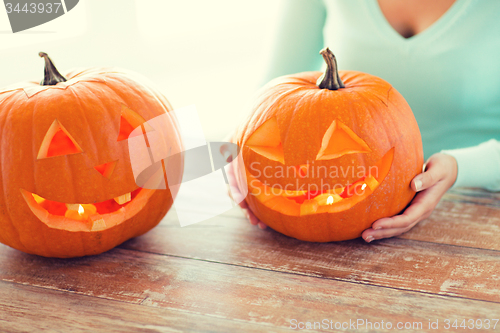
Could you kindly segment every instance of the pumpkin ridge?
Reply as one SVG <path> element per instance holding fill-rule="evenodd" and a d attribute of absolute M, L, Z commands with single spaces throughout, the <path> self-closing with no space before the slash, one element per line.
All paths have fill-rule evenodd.
<path fill-rule="evenodd" d="M 96 94 L 92 89 L 85 84 L 82 84 L 82 88 L 85 88 L 87 92 L 87 95 L 92 95 L 92 101 L 98 102 L 99 106 L 100 107 L 96 109 L 102 110 L 102 117 L 103 119 L 105 114 L 106 116 L 103 122 L 104 123 L 108 124 L 112 123 L 115 130 L 117 125 L 111 114 L 112 110 L 108 110 L 100 98 Z M 96 160 L 94 164 L 104 159 L 101 155 L 101 151 L 96 142 L 99 141 L 95 139 L 94 130 L 94 126 L 90 126 L 92 139 L 88 141 L 92 143 L 94 149 L 92 151 L 99 153 L 95 157 Z M 82 104 L 81 100 L 77 98 L 79 105 L 81 108 L 81 113 L 87 124 L 90 124 L 86 111 Z M 104 86 L 108 89 L 113 93 L 115 93 L 107 86 L 104 82 Z M 116 159 L 121 159 L 125 156 L 120 156 Z M 113 141 L 110 137 L 109 141 Z M 118 134 L 119 129 L 118 127 L 117 132 Z M 75 96 L 76 92 L 73 91 Z M 108 156 L 105 157 L 108 158 Z"/>
<path fill-rule="evenodd" d="M 77 103 L 78 113 L 83 115 L 82 119 L 83 118 L 85 122 L 85 127 L 89 129 L 91 129 L 87 132 L 90 133 L 91 138 L 92 139 L 88 140 L 92 145 L 92 149 L 89 151 L 99 151 L 98 149 L 93 131 L 93 127 L 91 126 L 86 114 L 84 111 L 84 108 L 80 99 L 79 99 L 73 86 L 69 89 L 69 91 L 72 95 L 72 99 L 73 103 Z M 85 85 L 82 86 L 85 87 Z"/>
<path fill-rule="evenodd" d="M 292 124 L 296 124 L 302 122 L 300 121 L 294 120 L 295 118 L 300 119 L 299 114 L 305 113 L 306 114 L 311 114 L 314 103 L 310 103 L 309 101 L 317 99 L 317 97 L 322 95 L 318 95 L 318 90 L 310 90 L 304 89 L 303 94 L 301 94 L 299 99 L 294 103 L 293 110 L 290 114 L 288 118 L 287 123 Z M 282 139 L 283 146 L 290 146 L 287 145 L 291 126 L 283 126 L 285 129 Z M 286 161 L 286 155 L 290 155 L 291 149 L 285 150 L 287 149 L 283 148 Z M 293 138 L 293 134 L 289 137 Z M 314 144 L 313 142 L 308 144 Z M 294 160 L 294 156 L 293 158 L 290 160 Z"/>
<path fill-rule="evenodd" d="M 10 192 L 6 187 L 7 185 L 3 178 L 4 178 L 4 174 L 5 170 L 4 169 L 5 165 L 4 160 L 4 154 L 2 154 L 6 151 L 2 146 L 0 150 L 0 163 L 1 161 L 0 170 L 0 184 L 2 184 L 2 201 L 4 204 L 7 200 L 7 196 L 6 194 Z M 11 225 L 12 229 L 15 233 L 16 239 L 18 243 L 26 250 L 26 246 L 22 242 L 20 233 L 16 225 L 12 222 L 13 220 L 9 207 L 6 205 L 4 205 L 5 209 L 4 210 L 7 214 L 9 218 L 9 225 Z M 7 126 L 7 121 L 4 119 L 9 119 L 11 115 L 12 108 L 7 108 L 6 114 L 0 114 L 0 120 L 3 121 L 0 133 L 5 133 L 5 129 Z M 3 139 L 1 142 L 2 145 L 7 143 Z"/>

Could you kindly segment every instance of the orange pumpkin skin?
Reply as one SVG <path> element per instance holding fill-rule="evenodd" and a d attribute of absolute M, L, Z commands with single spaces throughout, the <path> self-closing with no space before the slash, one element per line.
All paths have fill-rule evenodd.
<path fill-rule="evenodd" d="M 47 257 L 66 258 L 100 254 L 111 249 L 129 239 L 143 234 L 157 225 L 171 207 L 175 194 L 168 190 L 154 190 L 138 189 L 132 171 L 127 140 L 117 141 L 120 131 L 120 120 L 125 107 L 145 121 L 173 110 L 168 101 L 159 93 L 144 83 L 132 73 L 113 69 L 88 69 L 70 72 L 65 75 L 68 81 L 42 87 L 38 82 L 26 82 L 0 92 L 0 215 L 0 242 L 24 252 Z M 51 214 L 42 221 L 34 212 L 38 207 L 31 193 L 53 202 L 87 204 L 104 203 L 113 205 L 112 199 L 131 192 L 137 196 L 116 211 L 107 211 L 108 215 L 96 224 L 85 220 L 77 221 L 60 216 L 55 219 Z M 57 120 L 78 144 L 82 152 L 39 159 L 40 149 L 49 128 Z M 96 166 L 115 161 L 113 173 L 108 178 L 99 172 Z M 178 133 L 172 133 L 171 147 L 173 152 L 181 151 L 182 145 L 178 138 Z M 173 122 L 172 129 L 178 129 Z"/>
<path fill-rule="evenodd" d="M 274 230 L 297 239 L 315 242 L 341 241 L 356 238 L 375 221 L 381 218 L 395 215 L 403 210 L 416 194 L 410 187 L 410 182 L 423 168 L 423 153 L 420 133 L 415 119 L 409 106 L 402 96 L 388 82 L 368 74 L 351 71 L 339 71 L 340 76 L 346 87 L 338 90 L 319 89 L 316 83 L 322 72 L 306 72 L 277 78 L 264 87 L 259 94 L 248 122 L 241 127 L 236 137 L 237 143 L 242 149 L 242 158 L 237 169 L 237 180 L 239 188 L 248 187 L 247 203 L 258 218 Z M 301 215 L 301 205 L 287 198 L 277 198 L 264 202 L 257 197 L 252 180 L 257 179 L 270 187 L 283 188 L 289 183 L 297 186 L 285 188 L 298 191 L 301 186 L 311 184 L 321 187 L 355 182 L 357 176 L 349 174 L 332 179 L 319 176 L 302 178 L 292 174 L 279 177 L 271 172 L 263 179 L 262 173 L 264 166 L 276 171 L 280 166 L 311 164 L 328 167 L 362 166 L 368 169 L 393 151 L 392 163 L 386 163 L 387 172 L 373 192 L 357 203 L 349 205 L 347 201 L 320 208 L 317 213 Z M 325 133 L 333 121 L 341 122 L 367 144 L 372 152 L 347 154 L 328 160 L 316 161 Z M 274 116 L 277 122 L 284 158 L 284 164 L 261 155 L 249 147 L 248 143 L 259 128 Z"/>

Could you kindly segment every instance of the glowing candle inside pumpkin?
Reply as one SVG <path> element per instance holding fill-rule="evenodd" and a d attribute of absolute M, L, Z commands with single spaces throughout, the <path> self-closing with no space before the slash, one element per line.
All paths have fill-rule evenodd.
<path fill-rule="evenodd" d="M 85 211 L 82 205 L 79 205 L 78 209 L 78 213 L 81 217 L 83 215 Z"/>
<path fill-rule="evenodd" d="M 88 219 L 90 215 L 96 214 L 97 210 L 96 206 L 95 206 L 91 204 L 67 204 L 68 208 L 65 213 L 65 217 L 73 219 L 82 221 Z"/>
<path fill-rule="evenodd" d="M 332 205 L 334 201 L 333 196 L 329 196 L 327 199 L 327 205 Z"/>

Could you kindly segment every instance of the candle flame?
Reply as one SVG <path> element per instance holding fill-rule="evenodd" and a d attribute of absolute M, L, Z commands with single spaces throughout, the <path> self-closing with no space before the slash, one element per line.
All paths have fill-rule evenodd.
<path fill-rule="evenodd" d="M 333 201 L 333 196 L 329 196 L 327 199 L 327 205 L 332 205 L 334 200 Z"/>
<path fill-rule="evenodd" d="M 82 205 L 79 205 L 78 208 L 78 213 L 81 217 L 83 215 L 85 211 Z"/>

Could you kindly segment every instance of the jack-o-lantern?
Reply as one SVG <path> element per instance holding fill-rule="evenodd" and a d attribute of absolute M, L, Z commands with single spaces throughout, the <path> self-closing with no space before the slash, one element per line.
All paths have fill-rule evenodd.
<path fill-rule="evenodd" d="M 323 76 L 318 72 L 307 72 L 277 78 L 261 89 L 249 119 L 237 134 L 237 142 L 242 149 L 243 165 L 238 167 L 237 179 L 239 187 L 248 186 L 247 203 L 258 218 L 272 228 L 286 235 L 303 240 L 321 242 L 346 240 L 356 238 L 377 219 L 394 215 L 403 210 L 416 194 L 410 187 L 410 180 L 422 170 L 423 154 L 420 132 L 410 108 L 402 96 L 387 82 L 377 77 L 360 72 L 348 71 L 337 72 L 336 61 L 330 50 L 326 49 L 321 52 L 327 64 L 327 69 Z"/>
<path fill-rule="evenodd" d="M 45 53 L 39 53 L 45 60 L 45 77 L 42 83 L 26 82 L 0 92 L 0 242 L 27 253 L 50 257 L 75 257 L 102 253 L 131 238 L 141 235 L 157 225 L 172 205 L 174 194 L 168 190 L 155 190 L 137 187 L 132 171 L 127 140 L 134 129 L 140 126 L 144 132 L 148 131 L 147 121 L 172 109 L 168 101 L 134 74 L 122 70 L 96 68 L 69 72 L 64 76 L 59 73 Z M 181 145 L 178 133 L 173 133 L 169 143 L 173 152 L 181 152 Z M 182 177 L 182 165 L 178 165 L 178 178 Z M 171 123 L 172 129 L 177 132 L 176 123 Z"/>

